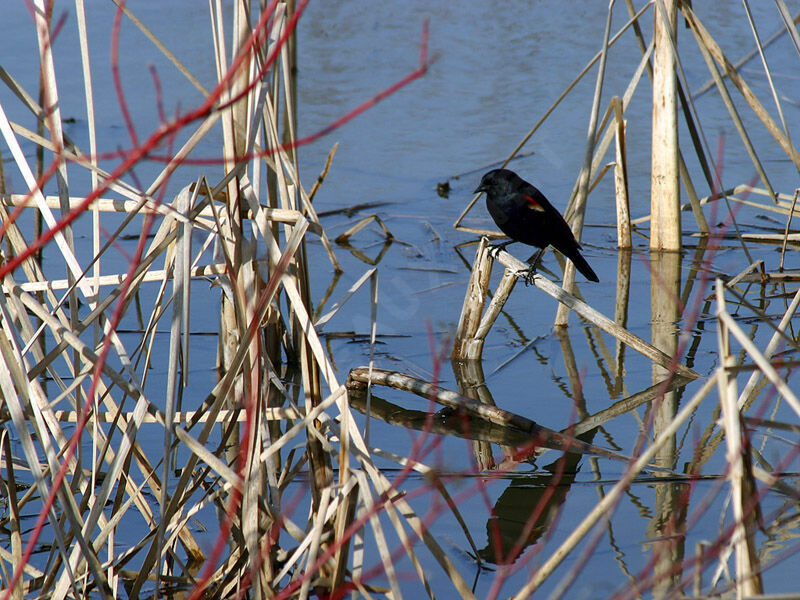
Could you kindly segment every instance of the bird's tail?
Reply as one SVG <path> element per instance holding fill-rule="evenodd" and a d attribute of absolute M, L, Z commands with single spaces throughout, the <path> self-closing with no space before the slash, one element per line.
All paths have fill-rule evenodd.
<path fill-rule="evenodd" d="M 568 256 L 568 257 L 574 264 L 578 271 L 582 274 L 589 280 L 595 282 L 599 282 L 599 278 L 577 249 Z"/>

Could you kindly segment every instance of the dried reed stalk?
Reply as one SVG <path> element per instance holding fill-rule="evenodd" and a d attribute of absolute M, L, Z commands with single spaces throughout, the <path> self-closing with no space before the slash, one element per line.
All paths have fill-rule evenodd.
<path fill-rule="evenodd" d="M 755 516 L 758 512 L 757 493 L 752 475 L 749 447 L 742 426 L 741 417 L 737 403 L 738 393 L 734 368 L 736 360 L 731 353 L 728 329 L 729 319 L 721 317 L 727 313 L 725 298 L 725 286 L 717 279 L 717 316 L 721 318 L 717 336 L 722 364 L 717 371 L 717 381 L 727 448 L 728 477 L 731 487 L 732 510 L 735 524 L 732 537 L 736 558 L 736 587 L 737 597 L 752 596 L 764 593 L 760 572 L 760 564 L 756 547 L 755 534 L 758 527 Z"/>
<path fill-rule="evenodd" d="M 604 79 L 605 75 L 612 16 L 612 10 L 615 0 L 609 0 L 603 40 L 588 127 L 586 144 L 583 163 L 578 177 L 577 192 L 570 204 L 571 211 L 570 215 L 571 227 L 576 239 L 580 241 L 584 221 L 589 185 L 591 179 L 592 161 L 595 151 L 597 132 L 597 124 Z M 571 261 L 567 261 L 563 276 L 562 290 L 574 293 L 575 266 Z M 557 327 L 567 325 L 569 313 L 568 306 L 561 302 L 557 308 L 554 324 Z"/>
<path fill-rule="evenodd" d="M 58 599 L 83 596 L 92 588 L 104 597 L 153 595 L 155 586 L 191 585 L 197 594 L 227 595 L 251 586 L 257 597 L 273 596 L 281 587 L 306 595 L 321 584 L 335 590 L 348 583 L 352 536 L 375 541 L 384 548 L 384 568 L 398 597 L 401 585 L 388 558 L 397 539 L 410 557 L 423 586 L 431 590 L 413 543 L 421 538 L 465 598 L 470 589 L 408 504 L 398 500 L 391 484 L 374 465 L 349 412 L 348 399 L 311 321 L 305 235 L 319 234 L 336 270 L 339 262 L 310 202 L 333 158 L 309 195 L 300 184 L 295 144 L 296 97 L 288 39 L 304 6 L 275 2 L 258 14 L 248 2 L 236 4 L 229 22 L 221 2 L 210 2 L 218 85 L 209 91 L 137 20 L 130 7 L 120 5 L 119 19 L 131 19 L 207 98 L 204 107 L 166 124 L 143 143 L 128 121 L 131 147 L 112 174 L 99 168 L 93 106 L 100 100 L 93 95 L 84 3 L 78 0 L 78 22 L 90 140 L 88 155 L 63 133 L 50 34 L 42 0 L 37 0 L 36 21 L 46 92 L 42 106 L 2 67 L 0 77 L 25 108 L 44 118 L 45 134 L 37 134 L 9 120 L 0 105 L 0 132 L 31 193 L 4 196 L 0 213 L 10 252 L 1 269 L 0 386 L 11 427 L 20 432 L 23 456 L 12 456 L 4 431 L 0 432 L 0 453 L 6 474 L 4 489 L 12 503 L 12 553 L 2 553 L 0 572 L 13 598 L 36 594 Z M 197 408 L 178 409 L 196 355 L 188 351 L 196 342 L 189 316 L 191 279 L 214 277 L 222 304 L 221 361 L 225 370 Z M 219 121 L 223 125 L 222 178 L 210 185 L 204 177 L 184 180 L 183 162 Z M 292 520 L 294 507 L 281 496 L 308 464 L 313 468 L 316 515 L 308 535 Z M 189 527 L 190 520 L 217 507 L 222 518 L 213 564 L 198 573 L 194 563 L 207 559 Z M 53 159 L 43 178 L 57 178 L 59 196 L 44 197 L 18 140 L 30 139 Z M 293 565 L 300 567 L 287 588 L 272 552 L 280 531 L 305 539 Z M 142 222 L 140 245 L 127 273 L 107 273 L 109 249 Z M 85 210 L 92 210 L 93 259 L 81 265 L 68 237 L 70 223 Z M 28 206 L 43 216 L 52 234 L 30 241 L 16 225 L 18 211 Z M 164 167 L 140 188 L 120 178 L 145 157 L 163 161 Z M 147 378 L 158 351 L 157 331 L 170 330 L 163 387 Z M 67 270 L 64 279 L 47 278 L 31 255 L 52 237 L 57 244 L 47 250 L 48 260 Z M 282 381 L 283 354 L 301 357 L 300 387 L 289 390 Z M 136 438 L 143 428 L 161 428 L 164 446 L 154 459 Z M 44 528 L 54 540 L 54 551 L 41 559 L 43 570 L 27 564 Z M 121 317 L 144 307 L 139 333 L 122 337 L 115 332 Z M 71 189 L 66 165 L 91 173 L 90 190 Z M 101 212 L 127 213 L 102 244 Z M 186 134 L 187 142 L 162 156 L 166 132 Z M 32 532 L 20 533 L 20 511 L 40 515 Z M 169 180 L 182 181 L 184 188 L 173 202 L 162 201 Z M 424 38 L 420 67 L 392 90 L 421 76 L 428 67 Z M 370 280 L 375 344 L 376 271 L 370 270 L 362 281 Z M 389 94 L 387 90 L 338 122 L 343 122 Z M 380 512 L 388 513 L 393 531 L 381 532 Z M 31 489 L 19 496 L 21 474 Z M 229 439 L 232 443 L 214 448 L 210 440 Z M 93 344 L 84 333 L 94 327 L 98 333 Z M 234 55 L 229 57 L 225 39 L 233 41 Z M 337 306 L 320 320 L 320 325 L 334 316 Z M 125 567 L 131 560 L 141 567 L 135 572 Z M 176 475 L 175 454 L 184 462 Z M 18 265 L 23 281 L 13 277 Z M 136 296 L 150 286 L 154 293 Z M 338 412 L 338 424 L 327 411 Z"/>
<path fill-rule="evenodd" d="M 692 379 L 699 377 L 694 371 L 677 362 L 671 357 L 622 327 L 607 317 L 603 315 L 541 275 L 537 273 L 533 279 L 533 285 L 545 292 L 599 328 L 623 343 L 633 348 L 663 368 L 682 376 Z M 478 317 L 482 308 L 484 294 L 479 292 L 480 288 L 477 284 L 479 277 L 477 273 L 484 273 L 480 278 L 485 279 L 487 286 L 489 273 L 479 265 L 483 264 L 480 252 L 476 260 L 462 312 L 457 338 L 462 340 L 460 347 L 464 346 L 461 323 L 471 322 L 477 332 L 480 321 Z M 509 269 L 517 277 L 521 277 L 527 272 L 528 266 L 502 249 L 497 255 L 497 260 Z M 463 315 L 468 314 L 472 315 L 468 319 Z M 495 310 L 500 311 L 498 306 Z"/>
<path fill-rule="evenodd" d="M 626 145 L 625 122 L 622 113 L 622 104 L 620 98 L 614 97 L 611 104 L 614 110 L 616 126 L 615 142 L 616 158 L 614 165 L 615 194 L 617 215 L 617 246 L 621 249 L 628 249 L 632 247 L 629 199 L 628 190 L 628 183 Z"/>
<path fill-rule="evenodd" d="M 722 68 L 724 73 L 737 88 L 750 107 L 794 164 L 796 168 L 800 171 L 800 156 L 788 137 L 780 129 L 735 68 L 729 61 L 716 42 L 699 20 L 694 12 L 684 2 L 680 7 L 683 14 L 696 37 L 701 48 L 705 48 Z"/>
<path fill-rule="evenodd" d="M 599 521 L 610 519 L 610 514 L 634 477 L 653 459 L 663 444 L 668 443 L 683 422 L 687 420 L 712 389 L 715 383 L 714 379 L 709 379 L 681 410 L 667 427 L 655 438 L 650 446 L 644 450 L 615 485 L 589 513 L 561 545 L 539 568 L 536 572 L 514 597 L 519 600 L 529 597 L 550 575 L 583 538 Z"/>
<path fill-rule="evenodd" d="M 373 369 L 371 373 L 368 368 L 361 367 L 351 370 L 348 378 L 349 382 L 357 382 L 363 384 L 371 383 L 401 389 L 432 400 L 452 409 L 462 410 L 469 414 L 501 426 L 514 428 L 529 435 L 540 443 L 549 446 L 603 456 L 620 460 L 628 460 L 617 454 L 575 439 L 571 436 L 548 429 L 524 417 L 472 398 L 443 389 L 406 374 L 382 369 Z"/>
<path fill-rule="evenodd" d="M 452 352 L 453 358 L 457 360 L 474 359 L 478 358 L 482 355 L 483 340 L 475 338 L 480 324 L 493 262 L 488 255 L 488 243 L 486 238 L 481 238 L 479 242 L 457 329 Z"/>

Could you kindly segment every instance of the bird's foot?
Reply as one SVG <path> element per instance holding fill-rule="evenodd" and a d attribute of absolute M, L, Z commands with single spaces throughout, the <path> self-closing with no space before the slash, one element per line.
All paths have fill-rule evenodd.
<path fill-rule="evenodd" d="M 545 250 L 544 248 L 540 248 L 527 262 L 532 266 L 529 268 L 533 269 L 534 273 L 540 264 Z"/>
<path fill-rule="evenodd" d="M 537 264 L 534 264 L 526 269 L 521 270 L 517 272 L 517 276 L 523 276 L 525 283 L 526 287 L 534 284 L 534 281 L 537 274 Z"/>
<path fill-rule="evenodd" d="M 527 269 L 518 271 L 517 275 L 524 276 L 526 287 L 533 284 L 540 263 L 545 249 L 539 249 L 528 261 L 530 265 Z"/>
<path fill-rule="evenodd" d="M 488 248 L 488 253 L 492 258 L 496 259 L 500 251 L 504 250 L 509 244 L 513 243 L 513 240 L 495 245 L 490 245 Z"/>

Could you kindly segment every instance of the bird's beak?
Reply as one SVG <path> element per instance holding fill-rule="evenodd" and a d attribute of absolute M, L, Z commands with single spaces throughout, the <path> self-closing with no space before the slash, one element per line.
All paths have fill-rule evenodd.
<path fill-rule="evenodd" d="M 485 187 L 481 184 L 475 189 L 473 193 L 478 193 L 486 191 Z"/>

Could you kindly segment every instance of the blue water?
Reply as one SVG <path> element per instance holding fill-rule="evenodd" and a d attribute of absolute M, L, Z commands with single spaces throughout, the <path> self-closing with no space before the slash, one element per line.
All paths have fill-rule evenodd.
<path fill-rule="evenodd" d="M 332 240 L 363 216 L 377 214 L 396 238 L 379 261 L 378 333 L 387 336 L 377 348 L 377 365 L 431 379 L 435 372 L 444 388 L 458 389 L 448 361 L 438 366 L 431 352 L 452 342 L 470 271 L 453 247 L 476 238 L 452 227 L 484 171 L 507 155 L 601 46 L 607 3 L 522 2 L 490 3 L 381 2 L 354 0 L 338 3 L 312 1 L 300 22 L 298 45 L 299 135 L 320 130 L 416 68 L 423 21 L 430 21 L 429 55 L 437 57 L 426 75 L 323 139 L 300 150 L 301 177 L 307 189 L 313 184 L 333 143 L 340 143 L 330 173 L 314 201 L 319 212 L 365 203 L 387 203 L 351 216 L 324 217 L 323 224 Z M 567 333 L 582 388 L 576 394 L 560 339 L 551 334 L 556 302 L 538 290 L 519 285 L 487 340 L 483 368 L 495 404 L 557 430 L 653 384 L 651 362 L 628 348 L 621 387 L 613 381 L 614 340 L 572 315 Z M 669 485 L 651 479 L 634 484 L 566 597 L 605 598 L 627 585 L 629 574 L 647 571 L 657 533 L 656 497 Z M 535 184 L 563 211 L 582 163 L 596 71 L 592 69 L 537 132 L 510 167 Z M 196 105 L 203 98 L 130 23 L 123 22 L 119 63 L 125 94 L 139 138 L 146 138 L 159 122 L 150 65 L 154 65 L 164 91 L 161 101 L 167 116 Z M 130 6 L 208 89 L 215 79 L 206 5 L 177 2 Z M 614 316 L 617 273 L 613 180 L 610 172 L 589 197 L 582 239 L 586 257 L 601 278 L 599 285 L 578 281 L 585 301 L 608 316 Z M 109 56 L 114 6 L 91 2 L 89 20 L 100 149 L 107 154 L 132 146 L 113 87 Z M 545 531 L 540 556 L 548 556 L 623 471 L 621 464 L 605 459 L 583 459 Z M 631 211 L 634 218 L 649 214 L 650 84 L 644 75 L 627 113 Z M 59 4 L 55 16 L 68 15 L 55 44 L 62 112 L 76 120 L 66 128 L 84 149 L 89 148 L 74 14 Z M 717 92 L 713 90 L 695 101 L 712 154 L 724 137 L 724 187 L 749 182 L 755 172 Z M 2 8 L 7 26 L 0 41 L 0 63 L 33 94 L 38 76 L 34 35 L 24 3 L 9 3 Z M 700 447 L 710 451 L 701 464 L 704 474 L 720 475 L 724 468 L 725 444 L 714 427 L 716 395 L 714 391 L 677 435 L 674 465 L 681 472 Z M 508 479 L 488 482 L 484 498 L 468 477 L 447 487 L 461 501 L 460 508 L 478 548 L 489 547 L 488 517 L 503 495 L 516 491 Z M 697 13 L 733 61 L 753 48 L 752 36 L 739 3 L 694 3 Z M 734 99 L 775 189 L 791 195 L 797 185 L 797 171 L 734 89 Z M 719 365 L 714 304 L 704 301 L 712 289 L 695 286 L 685 303 L 701 308 L 701 324 L 690 324 L 693 369 L 705 377 Z M 766 52 L 792 138 L 797 140 L 798 104 L 797 53 L 785 35 Z M 688 515 L 696 518 L 685 544 L 685 557 L 692 556 L 697 540 L 716 538 L 722 512 L 731 513 L 715 481 L 703 481 L 692 492 Z M 650 339 L 650 277 L 647 239 L 635 234 L 627 328 L 645 339 Z M 600 116 L 613 95 L 622 95 L 641 56 L 630 30 L 609 52 Z M 192 384 L 185 401 L 195 406 L 214 385 L 215 338 L 197 335 L 192 340 Z M 644 406 L 605 423 L 592 442 L 631 455 L 646 415 Z M 471 582 L 471 551 L 452 516 L 436 512 L 430 528 Z M 459 438 L 442 438 L 441 447 L 423 457 L 427 463 L 448 473 L 472 469 L 472 444 Z M 365 287 L 323 331 L 365 334 L 369 331 L 368 292 Z M 698 89 L 709 77 L 691 33 L 679 18 L 679 53 L 690 89 Z M 214 332 L 220 292 L 201 281 L 192 284 L 196 332 Z M 770 493 L 763 509 L 776 520 L 762 543 L 765 555 L 782 537 L 795 535 L 791 525 L 779 526 L 776 515 L 789 520 L 796 512 L 789 499 Z M 368 363 L 367 343 L 332 337 L 329 346 L 343 382 L 349 369 Z M 404 457 L 418 433 L 372 421 L 373 442 Z M 320 242 L 310 237 L 312 300 L 319 302 L 333 274 Z M 743 232 L 781 232 L 784 216 L 744 207 L 736 216 Z M 752 443 L 773 465 L 781 459 L 796 434 L 759 430 Z M 371 266 L 342 247 L 336 251 L 344 270 L 328 306 Z M 749 263 L 737 244 L 727 241 L 713 259 L 714 272 L 736 275 Z M 794 591 L 792 573 L 798 559 L 788 558 L 766 573 L 766 592 Z M 778 118 L 758 57 L 742 72 L 773 118 Z M 166 188 L 166 200 L 203 172 L 213 181 L 221 175 L 221 167 L 184 166 Z M 796 415 L 764 390 L 751 413 L 796 423 Z M 381 252 L 385 240 L 375 224 L 353 236 L 352 246 L 373 258 Z M 683 282 L 690 275 L 694 258 L 696 225 L 689 211 L 684 216 Z M 751 5 L 762 40 L 781 24 L 770 2 Z M 150 383 L 153 394 L 163 393 L 167 336 L 156 346 Z M 684 127 L 680 143 L 699 196 L 709 194 Z M 35 122 L 3 86 L 0 101 L 10 118 L 34 129 Z M 402 407 L 426 411 L 427 401 L 378 388 L 375 393 Z M 105 261 L 106 273 L 124 269 L 136 241 L 127 241 Z M 783 313 L 782 289 L 765 288 L 761 308 L 771 316 Z M 767 271 L 776 271 L 779 255 L 774 246 L 749 245 L 753 259 L 764 259 Z M 463 221 L 463 225 L 494 229 L 481 199 Z M 422 552 L 438 594 L 449 598 L 453 592 L 432 559 Z M 742 326 L 762 348 L 772 331 L 749 324 L 750 310 L 741 308 Z M 143 428 L 139 440 L 157 456 L 161 451 L 161 428 Z M 199 156 L 215 156 L 222 138 L 217 128 L 198 149 Z M 559 456 L 552 451 L 517 472 L 539 474 Z M 409 501 L 423 515 L 435 505 L 437 495 L 429 491 Z M 162 165 L 146 162 L 136 168 L 135 177 L 146 186 Z M 90 182 L 80 167 L 69 168 L 75 196 Z M 88 221 L 77 226 L 81 257 L 89 257 Z M 543 588 L 551 593 L 577 560 L 573 556 Z M 511 576 L 501 595 L 512 594 L 527 576 L 527 567 Z M 22 180 L 6 161 L 7 184 L 14 193 L 24 191 Z M 628 20 L 623 2 L 614 7 L 612 34 Z M 478 577 L 477 597 L 488 594 L 497 572 Z M 713 226 L 728 216 L 722 203 L 704 212 Z M 681 404 L 700 387 L 694 382 L 678 397 Z M 549 253 L 543 265 L 558 274 L 556 259 Z M 438 196 L 436 185 L 449 182 L 449 198 Z M 647 39 L 653 24 L 650 13 L 641 22 Z M 467 246 L 460 255 L 471 264 L 475 246 Z M 796 249 L 787 254 L 787 268 L 796 267 Z M 122 324 L 135 330 L 138 322 L 131 313 Z M 510 246 L 516 257 L 527 259 L 526 249 Z M 513 499 L 521 514 L 533 507 Z M 119 161 L 109 157 L 102 165 L 112 169 Z M 491 449 L 498 463 L 503 457 L 497 445 Z M 422 489 L 425 482 L 414 479 L 409 488 Z M 142 296 L 152 303 L 154 286 Z M 408 576 L 411 566 L 401 563 L 398 568 Z M 208 541 L 215 537 L 212 514 Z M 783 468 L 797 472 L 796 460 Z M 780 373 L 794 384 L 791 370 Z M 699 499 L 714 494 L 706 507 Z M 28 156 L 34 145 L 22 142 Z"/>

